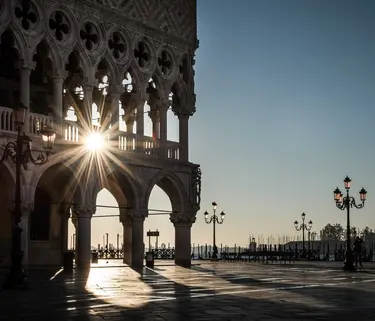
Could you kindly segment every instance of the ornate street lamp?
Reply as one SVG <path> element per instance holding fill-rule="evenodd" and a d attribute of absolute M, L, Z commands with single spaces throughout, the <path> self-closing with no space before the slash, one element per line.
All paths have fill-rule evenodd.
<path fill-rule="evenodd" d="M 297 231 L 301 231 L 302 229 L 302 234 L 303 252 L 303 257 L 305 257 L 305 231 L 309 231 L 308 232 L 312 229 L 313 222 L 311 220 L 308 222 L 308 226 L 305 222 L 306 214 L 304 213 L 301 214 L 302 220 L 302 222 L 299 226 L 299 222 L 296 220 L 294 223 L 294 225 Z"/>
<path fill-rule="evenodd" d="M 4 284 L 4 288 L 17 288 L 25 285 L 26 277 L 22 265 L 23 253 L 21 247 L 21 237 L 22 229 L 19 225 L 21 221 L 21 167 L 27 170 L 27 164 L 31 163 L 38 166 L 46 163 L 54 145 L 54 141 L 56 136 L 54 130 L 48 125 L 41 131 L 44 151 L 39 153 L 36 158 L 33 157 L 31 147 L 31 140 L 22 130 L 26 118 L 27 106 L 21 105 L 13 111 L 14 121 L 17 131 L 17 136 L 16 141 L 7 143 L 3 151 L 3 155 L 0 159 L 0 164 L 8 159 L 16 166 L 16 179 L 15 194 L 12 225 L 11 266 Z"/>
<path fill-rule="evenodd" d="M 345 261 L 342 268 L 349 271 L 356 271 L 355 267 L 353 263 L 353 256 L 351 246 L 351 242 L 350 237 L 351 233 L 350 226 L 350 208 L 354 207 L 358 209 L 363 209 L 366 198 L 367 191 L 363 188 L 359 191 L 360 199 L 362 203 L 357 205 L 354 197 L 349 195 L 349 190 L 351 186 L 351 180 L 347 175 L 344 180 L 344 184 L 346 191 L 346 196 L 343 196 L 342 192 L 340 191 L 338 187 L 334 190 L 334 199 L 336 203 L 336 207 L 342 210 L 347 210 L 347 222 L 346 241 L 347 245 Z"/>
<path fill-rule="evenodd" d="M 224 220 L 225 214 L 223 211 L 220 214 L 220 220 L 219 218 L 216 214 L 217 204 L 216 202 L 212 202 L 213 210 L 213 214 L 209 219 L 209 213 L 206 211 L 204 214 L 204 218 L 206 223 L 208 224 L 213 223 L 213 249 L 212 260 L 218 260 L 217 256 L 216 237 L 216 224 L 222 224 Z"/>

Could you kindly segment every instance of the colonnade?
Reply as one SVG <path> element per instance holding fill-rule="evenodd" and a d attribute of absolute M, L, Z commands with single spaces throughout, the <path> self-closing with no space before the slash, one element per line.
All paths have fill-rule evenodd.
<path fill-rule="evenodd" d="M 148 210 L 137 210 L 127 211 L 126 214 L 120 212 L 120 221 L 123 226 L 123 262 L 135 268 L 139 268 L 143 267 L 144 259 L 144 222 L 147 216 Z M 76 230 L 76 264 L 78 268 L 89 268 L 91 261 L 91 219 L 95 212 L 95 207 L 82 207 L 74 206 L 72 209 L 73 216 L 72 220 Z M 192 225 L 195 221 L 195 215 L 189 214 L 171 214 L 170 219 L 175 228 L 175 264 L 185 267 L 190 267 L 191 263 L 191 229 Z"/>

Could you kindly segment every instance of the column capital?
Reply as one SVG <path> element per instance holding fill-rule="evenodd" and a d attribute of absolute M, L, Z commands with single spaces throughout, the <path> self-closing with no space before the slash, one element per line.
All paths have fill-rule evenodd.
<path fill-rule="evenodd" d="M 124 93 L 124 87 L 121 85 L 111 85 L 110 87 L 109 85 L 109 89 L 108 92 L 110 96 L 115 96 L 119 97 L 120 95 Z"/>
<path fill-rule="evenodd" d="M 168 110 L 171 106 L 172 102 L 167 98 L 163 99 L 159 99 L 159 100 L 156 104 L 157 109 L 164 110 Z"/>
<path fill-rule="evenodd" d="M 35 69 L 36 65 L 36 62 L 34 61 L 30 61 L 22 60 L 20 66 L 21 70 L 27 70 L 31 72 L 31 71 Z"/>
<path fill-rule="evenodd" d="M 34 209 L 34 202 L 28 201 L 22 201 L 21 206 L 20 204 L 21 210 L 21 216 L 30 216 L 31 213 Z M 14 201 L 13 201 L 9 203 L 8 208 L 9 211 L 14 211 L 15 206 Z"/>
<path fill-rule="evenodd" d="M 127 211 L 127 216 L 130 217 L 133 222 L 136 221 L 144 221 L 145 219 L 148 215 L 148 210 L 146 209 L 132 209 Z"/>
<path fill-rule="evenodd" d="M 63 81 L 69 76 L 69 72 L 65 70 L 59 69 L 57 69 L 53 71 L 53 78 L 52 76 L 53 81 Z"/>
<path fill-rule="evenodd" d="M 93 91 L 94 87 L 96 87 L 98 85 L 98 81 L 99 80 L 86 77 L 86 78 L 83 79 L 82 87 L 84 90 L 85 91 Z"/>
<path fill-rule="evenodd" d="M 158 109 L 152 109 L 148 112 L 148 115 L 151 119 L 153 122 L 159 122 L 160 120 L 160 114 Z"/>
<path fill-rule="evenodd" d="M 175 226 L 189 226 L 191 227 L 194 222 L 195 224 L 196 218 L 196 214 L 192 213 L 172 213 L 174 214 L 170 214 L 170 220 L 174 225 Z"/>
<path fill-rule="evenodd" d="M 72 207 L 72 210 L 74 214 L 78 219 L 83 218 L 89 218 L 91 219 L 93 215 L 94 215 L 96 211 L 96 207 L 94 206 L 88 206 L 76 205 Z"/>

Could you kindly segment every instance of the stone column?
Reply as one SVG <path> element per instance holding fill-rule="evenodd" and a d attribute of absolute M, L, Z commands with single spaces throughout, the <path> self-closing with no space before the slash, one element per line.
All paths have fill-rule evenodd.
<path fill-rule="evenodd" d="M 166 100 L 161 102 L 158 106 L 160 123 L 159 126 L 159 136 L 160 140 L 159 151 L 159 157 L 166 158 L 168 157 L 167 152 L 168 147 L 167 144 L 167 133 L 168 129 L 167 122 L 167 114 L 170 104 L 170 100 Z"/>
<path fill-rule="evenodd" d="M 84 130 L 88 130 L 91 131 L 92 129 L 92 113 L 93 95 L 93 91 L 95 86 L 95 82 L 93 81 L 86 80 L 85 84 L 83 86 L 84 95 L 83 102 L 83 107 L 82 116 L 85 118 L 78 121 L 83 125 Z"/>
<path fill-rule="evenodd" d="M 84 269 L 90 267 L 91 257 L 91 220 L 92 216 L 95 212 L 95 207 L 86 206 L 82 206 L 78 207 L 76 205 L 73 209 L 77 216 L 76 239 L 76 264 L 79 269 Z"/>
<path fill-rule="evenodd" d="M 110 121 L 111 129 L 111 133 L 114 133 L 116 137 L 118 136 L 119 126 L 119 102 L 121 94 L 124 92 L 124 88 L 120 85 L 112 85 L 109 91 L 110 99 L 110 115 L 111 119 Z M 105 124 L 108 125 L 110 124 Z"/>
<path fill-rule="evenodd" d="M 54 128 L 56 132 L 57 138 L 63 138 L 63 124 L 64 120 L 63 107 L 63 87 L 64 81 L 67 76 L 67 72 L 64 70 L 56 70 L 53 77 L 53 101 L 54 123 Z"/>
<path fill-rule="evenodd" d="M 144 153 L 144 106 L 146 99 L 145 94 L 131 94 L 135 96 L 136 103 L 135 106 L 137 111 L 136 116 L 136 151 L 139 153 Z"/>
<path fill-rule="evenodd" d="M 60 234 L 61 240 L 61 256 L 63 260 L 63 253 L 67 251 L 68 249 L 68 226 L 70 214 L 70 208 L 66 206 L 61 206 L 59 211 L 60 213 L 61 224 L 60 226 L 61 230 Z"/>
<path fill-rule="evenodd" d="M 191 267 L 191 228 L 196 219 L 195 214 L 190 213 L 186 214 L 180 213 L 175 214 L 171 214 L 170 217 L 171 222 L 174 224 L 175 230 L 175 264 L 185 267 Z"/>
<path fill-rule="evenodd" d="M 142 268 L 144 260 L 144 221 L 147 216 L 147 210 L 134 210 L 131 212 L 132 226 L 132 268 Z"/>
<path fill-rule="evenodd" d="M 155 142 L 156 141 L 160 138 L 160 117 L 159 110 L 155 107 L 150 107 L 152 108 L 148 113 L 148 114 L 152 121 L 152 136 Z"/>
<path fill-rule="evenodd" d="M 20 227 L 22 228 L 21 241 L 21 248 L 23 252 L 23 263 L 24 267 L 28 267 L 28 259 L 29 237 L 29 225 L 30 227 L 29 221 L 30 215 L 34 208 L 34 203 L 30 201 L 23 201 L 21 204 L 21 208 L 22 214 L 21 218 Z"/>
<path fill-rule="evenodd" d="M 122 246 L 123 254 L 123 263 L 127 264 L 132 267 L 132 222 L 131 217 L 126 215 L 126 213 L 122 215 L 121 210 L 120 211 L 120 220 L 123 226 L 123 248 Z"/>
<path fill-rule="evenodd" d="M 35 63 L 28 63 L 24 61 L 23 61 L 21 65 L 20 72 L 20 100 L 21 104 L 22 104 L 28 108 L 30 108 L 30 78 L 31 72 L 34 68 L 35 67 Z M 29 134 L 30 128 L 30 123 L 28 119 L 29 118 L 27 118 L 24 125 L 24 131 Z"/>
<path fill-rule="evenodd" d="M 188 126 L 189 116 L 188 114 L 183 114 L 183 113 L 178 115 L 179 121 L 179 158 L 180 160 L 188 162 L 189 160 L 189 130 Z"/>

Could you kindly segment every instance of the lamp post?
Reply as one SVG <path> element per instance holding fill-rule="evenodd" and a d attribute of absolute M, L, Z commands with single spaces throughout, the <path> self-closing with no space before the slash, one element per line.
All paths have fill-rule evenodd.
<path fill-rule="evenodd" d="M 301 214 L 302 220 L 302 222 L 299 226 L 299 222 L 296 220 L 294 223 L 294 225 L 297 231 L 301 231 L 302 229 L 302 234 L 303 252 L 303 257 L 305 257 L 305 231 L 310 231 L 312 227 L 313 222 L 311 220 L 308 222 L 308 226 L 305 222 L 306 214 L 304 213 Z"/>
<path fill-rule="evenodd" d="M 56 135 L 54 131 L 50 126 L 46 126 L 41 131 L 44 151 L 39 153 L 36 159 L 33 157 L 31 147 L 31 139 L 22 131 L 26 116 L 27 108 L 24 104 L 15 109 L 13 114 L 14 118 L 14 122 L 17 130 L 17 136 L 16 141 L 9 142 L 5 145 L 2 156 L 0 159 L 0 164 L 8 159 L 16 166 L 16 179 L 14 204 L 12 226 L 11 261 L 10 270 L 4 284 L 4 288 L 18 288 L 25 284 L 26 278 L 22 265 L 23 253 L 21 246 L 21 237 L 22 229 L 19 225 L 21 221 L 21 168 L 27 169 L 27 164 L 30 163 L 40 166 L 46 163 L 53 147 Z"/>
<path fill-rule="evenodd" d="M 213 210 L 213 214 L 209 219 L 209 213 L 206 211 L 204 214 L 204 218 L 206 223 L 208 224 L 213 223 L 213 247 L 212 260 L 218 260 L 217 256 L 216 237 L 216 224 L 222 224 L 224 220 L 225 214 L 223 211 L 220 214 L 220 220 L 219 218 L 216 214 L 217 204 L 216 202 L 212 202 Z"/>
<path fill-rule="evenodd" d="M 350 237 L 351 233 L 350 226 L 350 209 L 353 207 L 359 209 L 363 208 L 366 198 L 367 191 L 363 188 L 359 191 L 360 199 L 362 203 L 357 205 L 355 201 L 354 197 L 349 195 L 349 191 L 351 183 L 351 180 L 347 175 L 344 180 L 344 184 L 346 191 L 346 197 L 342 194 L 338 187 L 334 191 L 334 199 L 336 203 L 336 207 L 342 210 L 347 210 L 347 222 L 346 241 L 347 245 L 345 261 L 342 268 L 348 271 L 354 271 L 356 270 L 353 263 L 353 259 L 351 247 L 351 242 Z"/>

